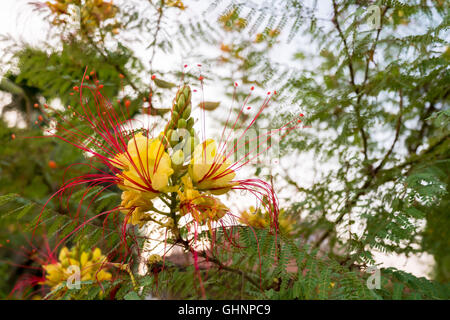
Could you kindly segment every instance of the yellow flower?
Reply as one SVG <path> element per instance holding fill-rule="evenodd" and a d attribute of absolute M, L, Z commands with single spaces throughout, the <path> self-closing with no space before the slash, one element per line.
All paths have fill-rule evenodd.
<path fill-rule="evenodd" d="M 271 222 L 272 216 L 267 212 L 263 213 L 261 209 L 256 209 L 252 206 L 246 211 L 242 211 L 239 221 L 244 224 L 256 228 L 265 228 L 271 225 L 272 221 Z M 284 234 L 288 234 L 292 232 L 293 228 L 294 221 L 289 217 L 285 216 L 284 210 L 280 210 L 278 218 L 278 224 L 280 231 Z"/>
<path fill-rule="evenodd" d="M 203 224 L 209 221 L 216 221 L 222 218 L 229 210 L 221 201 L 209 193 L 201 193 L 193 188 L 193 184 L 188 174 L 181 178 L 184 190 L 183 192 L 179 190 L 178 193 L 180 201 L 180 213 L 182 217 L 187 214 L 191 214 L 192 216 L 198 223 Z"/>
<path fill-rule="evenodd" d="M 145 197 L 151 199 L 155 197 L 159 191 L 164 191 L 168 184 L 168 179 L 174 172 L 171 166 L 171 160 L 169 155 L 165 151 L 164 146 L 159 139 L 150 140 L 141 133 L 138 133 L 128 142 L 127 151 L 117 155 L 112 160 L 112 164 L 123 171 L 120 176 L 123 180 L 124 189 L 143 192 Z"/>
<path fill-rule="evenodd" d="M 180 9 L 181 10 L 185 10 L 185 8 L 186 8 L 181 0 L 166 0 L 166 5 L 169 7 L 176 7 Z"/>
<path fill-rule="evenodd" d="M 131 190 L 126 190 L 122 192 L 121 198 L 122 200 L 121 205 L 124 209 L 120 210 L 127 215 L 132 209 L 131 219 L 127 222 L 133 225 L 137 224 L 141 227 L 144 223 L 148 221 L 146 218 L 148 214 L 146 212 L 152 208 L 153 208 L 153 203 L 146 196 L 145 198 L 145 193 L 139 191 Z"/>
<path fill-rule="evenodd" d="M 79 267 L 80 276 L 79 281 L 85 281 L 89 280 L 100 281 L 109 280 L 112 278 L 112 274 L 108 272 L 104 269 L 104 264 L 107 262 L 106 257 L 101 254 L 101 250 L 97 248 L 89 252 L 84 251 L 80 252 L 76 247 L 69 250 L 66 246 L 59 252 L 59 262 L 52 264 L 44 265 L 43 267 L 46 272 L 46 277 L 43 284 L 47 285 L 54 289 L 60 285 L 65 283 L 71 276 L 72 278 Z"/>
<path fill-rule="evenodd" d="M 189 173 L 192 180 L 197 189 L 202 190 L 207 190 L 214 194 L 219 195 L 228 192 L 233 186 L 237 185 L 237 182 L 232 182 L 236 174 L 233 170 L 228 168 L 232 165 L 231 164 L 224 155 L 218 155 L 216 141 L 209 139 L 204 142 L 196 146 L 194 151 L 189 169 Z"/>
<path fill-rule="evenodd" d="M 158 263 L 162 261 L 162 257 L 160 255 L 156 254 L 152 254 L 148 259 L 147 262 L 150 266 L 151 265 Z"/>

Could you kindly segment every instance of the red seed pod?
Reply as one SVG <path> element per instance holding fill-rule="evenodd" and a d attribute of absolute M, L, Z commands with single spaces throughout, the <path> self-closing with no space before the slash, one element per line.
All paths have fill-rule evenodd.
<path fill-rule="evenodd" d="M 202 77 L 201 75 L 198 79 L 201 81 L 204 79 L 203 75 Z"/>
<path fill-rule="evenodd" d="M 152 80 L 156 79 L 156 75 L 152 75 L 151 78 Z"/>
<path fill-rule="evenodd" d="M 34 108 L 38 108 L 39 106 L 36 102 L 34 105 Z"/>
<path fill-rule="evenodd" d="M 300 117 L 303 117 L 305 115 L 302 113 L 300 113 Z"/>
<path fill-rule="evenodd" d="M 119 74 L 119 76 L 122 80 L 123 79 L 126 77 L 122 74 Z"/>
<path fill-rule="evenodd" d="M 95 73 L 95 71 L 91 71 L 90 74 L 92 77 Z"/>
<path fill-rule="evenodd" d="M 44 108 L 48 108 L 48 105 L 46 104 L 44 104 Z"/>
<path fill-rule="evenodd" d="M 78 91 L 79 89 L 79 87 L 78 86 L 74 86 L 73 89 L 74 91 Z"/>
<path fill-rule="evenodd" d="M 14 140 L 16 137 L 17 136 L 13 133 L 12 135 L 11 133 L 11 138 Z"/>
<path fill-rule="evenodd" d="M 252 86 L 251 88 L 252 92 L 254 90 L 254 86 Z"/>
<path fill-rule="evenodd" d="M 102 89 L 104 87 L 103 83 L 102 85 L 100 85 L 99 84 L 98 89 Z"/>
<path fill-rule="evenodd" d="M 43 121 L 43 117 L 40 115 L 39 114 L 38 119 L 39 121 Z"/>
<path fill-rule="evenodd" d="M 86 75 L 85 79 L 88 80 L 90 79 L 88 75 Z"/>
<path fill-rule="evenodd" d="M 131 102 L 130 100 L 126 100 L 125 102 L 125 106 L 128 108 L 129 106 L 130 108 Z"/>

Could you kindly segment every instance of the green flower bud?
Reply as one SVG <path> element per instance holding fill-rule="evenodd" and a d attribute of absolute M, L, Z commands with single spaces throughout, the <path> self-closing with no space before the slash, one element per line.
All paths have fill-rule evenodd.
<path fill-rule="evenodd" d="M 171 140 L 171 137 L 174 131 L 171 129 L 170 128 L 167 132 L 166 136 L 170 144 Z"/>
<path fill-rule="evenodd" d="M 184 95 L 180 95 L 178 98 L 177 103 L 177 109 L 181 112 L 185 107 L 185 103 L 186 103 Z"/>
<path fill-rule="evenodd" d="M 195 139 L 192 135 L 187 142 L 184 149 L 187 157 L 189 155 L 194 151 L 195 145 Z"/>
<path fill-rule="evenodd" d="M 179 127 L 177 128 L 186 128 L 187 124 L 187 121 L 184 119 L 179 119 L 178 122 L 177 126 Z"/>
<path fill-rule="evenodd" d="M 184 86 L 183 91 L 184 96 L 186 97 L 188 101 L 190 100 L 191 92 L 190 87 L 188 86 Z"/>
<path fill-rule="evenodd" d="M 182 150 L 180 149 L 173 154 L 171 158 L 173 166 L 181 166 L 183 164 L 184 160 L 184 154 Z"/>
<path fill-rule="evenodd" d="M 191 111 L 191 104 L 189 104 L 185 109 L 182 115 L 182 118 L 187 119 L 190 117 Z"/>
<path fill-rule="evenodd" d="M 191 129 L 193 128 L 194 122 L 195 122 L 193 118 L 189 118 L 187 121 L 187 129 L 189 129 L 191 134 L 191 136 L 193 136 L 195 132 L 194 133 L 193 129 L 191 133 Z"/>

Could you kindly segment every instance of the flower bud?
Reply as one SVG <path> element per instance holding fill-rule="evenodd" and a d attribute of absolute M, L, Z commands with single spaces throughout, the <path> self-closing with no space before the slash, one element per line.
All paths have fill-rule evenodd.
<path fill-rule="evenodd" d="M 185 86 L 183 90 L 184 97 L 185 96 L 188 100 L 189 101 L 190 99 L 191 91 L 189 86 Z"/>
<path fill-rule="evenodd" d="M 187 121 L 187 130 L 188 128 L 192 137 L 195 133 L 195 131 L 190 129 L 194 128 L 193 127 L 194 123 L 195 122 L 193 118 L 189 118 Z"/>
<path fill-rule="evenodd" d="M 182 150 L 180 149 L 173 154 L 171 158 L 172 162 L 172 163 L 175 168 L 182 165 L 184 161 L 184 154 Z"/>
<path fill-rule="evenodd" d="M 186 103 L 184 95 L 180 95 L 177 100 L 178 110 L 180 110 L 180 111 L 184 109 L 185 103 Z"/>
<path fill-rule="evenodd" d="M 185 109 L 182 115 L 182 118 L 187 119 L 190 117 L 191 111 L 191 104 L 189 104 Z"/>
<path fill-rule="evenodd" d="M 171 141 L 171 137 L 174 131 L 173 129 L 169 129 L 167 132 L 166 136 L 168 141 L 169 141 L 170 144 Z"/>
<path fill-rule="evenodd" d="M 184 119 L 179 119 L 177 124 L 178 128 L 186 128 L 187 124 L 187 121 Z"/>

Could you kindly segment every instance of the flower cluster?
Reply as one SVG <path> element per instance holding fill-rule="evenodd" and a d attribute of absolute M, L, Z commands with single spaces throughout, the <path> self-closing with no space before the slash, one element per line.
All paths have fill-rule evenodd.
<path fill-rule="evenodd" d="M 58 260 L 60 261 L 42 266 L 46 273 L 44 284 L 54 289 L 67 282 L 71 276 L 79 276 L 79 281 L 86 281 L 90 280 L 99 281 L 109 280 L 112 278 L 112 274 L 105 270 L 106 257 L 102 255 L 101 251 L 98 247 L 91 251 L 81 251 L 77 246 L 69 250 L 66 246 L 60 250 Z M 79 275 L 75 274 L 79 271 Z"/>
<path fill-rule="evenodd" d="M 82 121 L 89 130 L 79 130 L 65 118 L 57 124 L 53 136 L 70 143 L 90 156 L 89 167 L 93 169 L 92 173 L 82 175 L 68 180 L 53 197 L 84 184 L 88 186 L 87 190 L 102 185 L 100 192 L 114 185 L 122 190 L 120 205 L 112 210 L 98 214 L 93 218 L 119 211 L 125 214 L 123 221 L 123 236 L 127 230 L 126 225 L 137 225 L 141 227 L 148 224 L 161 228 L 165 234 L 172 236 L 174 242 L 190 243 L 189 239 L 184 239 L 193 225 L 196 233 L 198 226 L 207 226 L 210 231 L 218 225 L 233 224 L 237 222 L 229 207 L 219 197 L 234 190 L 246 191 L 260 202 L 270 218 L 266 226 L 276 230 L 278 225 L 278 201 L 271 185 L 260 179 L 237 179 L 237 171 L 268 148 L 265 144 L 275 132 L 292 130 L 296 126 L 288 127 L 289 123 L 280 128 L 266 133 L 261 137 L 246 137 L 245 135 L 268 104 L 271 96 L 270 92 L 259 109 L 250 117 L 250 108 L 247 104 L 251 92 L 242 105 L 234 122 L 230 121 L 232 113 L 231 107 L 220 140 L 207 139 L 203 126 L 201 141 L 194 128 L 194 120 L 191 114 L 192 106 L 191 99 L 192 91 L 187 84 L 180 86 L 173 101 L 169 119 L 161 132 L 155 134 L 148 128 L 132 128 L 127 113 L 121 110 L 121 105 L 113 105 L 101 92 L 102 87 L 97 80 L 86 77 L 88 84 L 82 82 L 80 87 L 73 87 L 80 95 L 80 108 L 72 108 L 65 114 Z M 205 118 L 204 102 L 198 103 Z M 247 119 L 251 122 L 246 126 L 238 122 Z M 92 96 L 89 100 L 84 92 L 90 92 Z M 240 134 L 235 138 L 236 129 L 241 129 Z M 184 227 L 186 232 L 181 232 Z"/>
<path fill-rule="evenodd" d="M 255 228 L 259 228 L 263 229 L 268 227 L 271 222 L 271 217 L 268 212 L 264 212 L 260 208 L 256 209 L 255 207 L 251 206 L 249 209 L 242 212 L 239 221 L 244 224 Z M 278 227 L 281 233 L 285 235 L 289 235 L 293 230 L 294 220 L 287 216 L 284 210 L 280 210 L 278 217 Z"/>
<path fill-rule="evenodd" d="M 47 1 L 45 4 L 51 11 L 54 17 L 52 24 L 57 25 L 62 25 L 66 24 L 70 16 L 76 15 L 84 31 L 88 34 L 92 33 L 101 26 L 103 22 L 116 16 L 118 12 L 118 7 L 113 4 L 112 1 L 108 2 L 103 0 L 54 0 L 53 2 Z M 119 22 L 114 22 L 114 23 L 104 27 L 108 30 L 112 30 L 113 33 L 118 33 Z M 76 11 L 72 12 L 70 10 L 70 6 L 74 7 Z"/>

